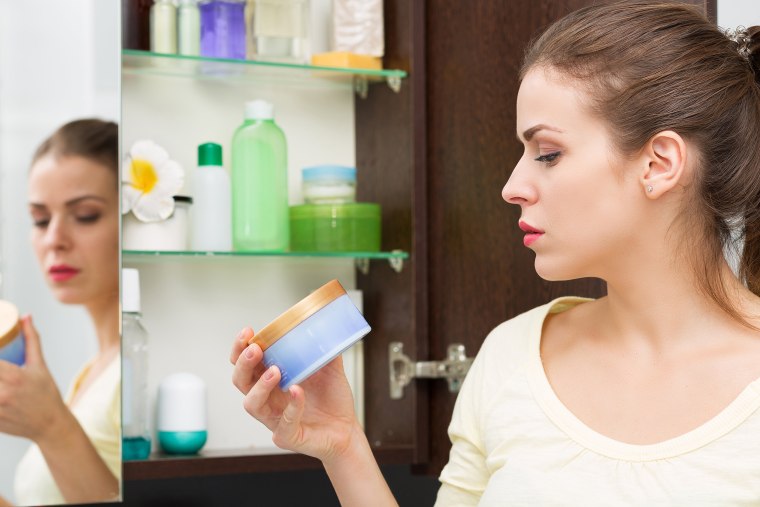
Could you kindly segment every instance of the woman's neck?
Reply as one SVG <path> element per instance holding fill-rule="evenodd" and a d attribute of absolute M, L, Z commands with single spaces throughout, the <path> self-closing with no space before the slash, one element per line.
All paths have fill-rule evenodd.
<path fill-rule="evenodd" d="M 104 297 L 85 305 L 94 325 L 99 347 L 98 356 L 110 356 L 118 352 L 120 348 L 119 326 L 120 320 L 118 291 L 108 297 Z"/>
<path fill-rule="evenodd" d="M 640 269 L 608 279 L 608 297 L 601 302 L 605 306 L 605 321 L 600 323 L 610 335 L 629 341 L 636 348 L 645 347 L 648 351 L 658 353 L 679 350 L 681 346 L 691 348 L 700 344 L 707 346 L 718 345 L 725 342 L 726 331 L 730 329 L 743 330 L 745 335 L 749 329 L 726 312 L 710 297 L 700 291 L 692 269 L 688 264 L 660 262 L 642 264 Z M 726 262 L 721 268 L 729 300 L 746 313 L 757 315 L 760 310 L 760 299 L 750 293 L 732 273 Z M 753 323 L 758 324 L 756 317 Z"/>

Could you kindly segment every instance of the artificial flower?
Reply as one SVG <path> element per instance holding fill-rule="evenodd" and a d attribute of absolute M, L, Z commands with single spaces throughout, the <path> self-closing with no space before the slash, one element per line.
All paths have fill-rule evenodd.
<path fill-rule="evenodd" d="M 142 140 L 134 143 L 127 155 L 122 173 L 122 214 L 132 211 L 136 218 L 144 222 L 154 222 L 167 219 L 174 212 L 174 201 L 173 196 L 182 188 L 184 181 L 184 169 L 175 161 L 170 159 L 167 150 L 150 140 Z"/>

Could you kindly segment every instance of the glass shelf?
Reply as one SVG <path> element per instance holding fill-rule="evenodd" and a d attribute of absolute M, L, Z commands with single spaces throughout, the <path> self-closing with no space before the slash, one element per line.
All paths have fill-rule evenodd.
<path fill-rule="evenodd" d="M 122 253 L 124 258 L 134 259 L 156 257 L 191 257 L 195 258 L 202 257 L 206 258 L 219 257 L 292 257 L 296 258 L 309 257 L 369 259 L 371 260 L 378 259 L 384 260 L 393 259 L 399 259 L 403 260 L 409 257 L 407 252 L 396 250 L 389 252 L 269 252 L 263 251 L 233 252 L 229 251 L 219 252 L 195 251 L 158 251 L 124 250 Z"/>
<path fill-rule="evenodd" d="M 311 258 L 334 259 L 354 259 L 357 268 L 366 275 L 369 271 L 369 260 L 387 260 L 394 271 L 401 272 L 405 261 L 409 256 L 408 252 L 397 250 L 386 252 L 267 252 L 263 251 L 235 252 L 228 251 L 222 252 L 190 251 L 150 251 L 122 250 L 123 261 L 134 263 L 149 262 L 200 261 L 215 259 L 246 258 L 256 257 L 263 258 L 292 258 L 296 259 Z"/>
<path fill-rule="evenodd" d="M 155 53 L 145 51 L 125 49 L 122 53 L 122 70 L 125 75 L 150 75 L 225 80 L 233 80 L 256 81 L 270 83 L 297 83 L 303 86 L 344 86 L 353 87 L 358 90 L 369 82 L 386 81 L 396 92 L 402 80 L 408 74 L 401 70 L 381 70 L 318 66 L 250 60 L 227 59 Z"/>

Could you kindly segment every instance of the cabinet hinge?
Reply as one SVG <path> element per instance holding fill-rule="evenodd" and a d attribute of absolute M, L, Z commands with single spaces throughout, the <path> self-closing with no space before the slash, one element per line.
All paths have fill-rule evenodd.
<path fill-rule="evenodd" d="M 404 387 L 408 385 L 412 379 L 425 379 L 442 378 L 447 380 L 450 392 L 458 394 L 462 383 L 474 359 L 466 357 L 465 346 L 457 343 L 450 345 L 447 349 L 447 359 L 440 361 L 423 361 L 415 362 L 403 353 L 403 344 L 399 342 L 391 342 L 389 348 L 390 399 L 399 399 L 403 397 Z"/>

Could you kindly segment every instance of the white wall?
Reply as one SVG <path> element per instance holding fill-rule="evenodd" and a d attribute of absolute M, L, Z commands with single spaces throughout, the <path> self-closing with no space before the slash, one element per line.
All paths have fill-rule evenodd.
<path fill-rule="evenodd" d="M 737 26 L 742 26 L 747 27 L 756 25 L 760 25 L 760 2 L 757 0 L 718 0 L 718 25 L 724 28 L 734 28 Z"/>
<path fill-rule="evenodd" d="M 29 243 L 30 222 L 26 204 L 26 175 L 31 155 L 38 143 L 60 125 L 75 118 L 91 116 L 117 120 L 119 112 L 119 0 L 0 0 L 0 277 L 0 297 L 13 301 L 24 313 L 32 313 L 41 335 L 45 356 L 59 387 L 64 391 L 78 369 L 96 350 L 94 332 L 85 312 L 80 308 L 64 306 L 56 302 L 45 285 Z M 27 441 L 0 435 L 0 495 L 13 500 L 12 483 L 16 463 L 28 445 Z"/>

